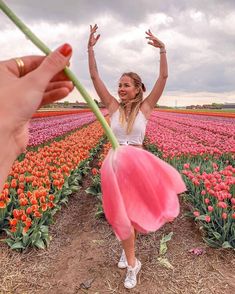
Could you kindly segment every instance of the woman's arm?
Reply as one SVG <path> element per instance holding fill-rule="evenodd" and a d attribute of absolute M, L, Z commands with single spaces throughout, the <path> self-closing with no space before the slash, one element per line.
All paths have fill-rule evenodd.
<path fill-rule="evenodd" d="M 90 35 L 88 43 L 88 56 L 89 66 L 90 76 L 91 78 L 96 91 L 101 101 L 109 111 L 110 112 L 112 113 L 113 107 L 118 103 L 114 97 L 110 94 L 105 85 L 101 79 L 99 75 L 97 67 L 93 48 L 100 36 L 100 35 L 95 36 L 96 30 L 97 32 L 98 27 L 96 24 L 94 27 L 90 26 Z"/>
<path fill-rule="evenodd" d="M 145 37 L 151 41 L 147 43 L 157 48 L 160 48 L 160 68 L 159 75 L 152 90 L 145 100 L 144 101 L 143 106 L 151 112 L 155 106 L 157 102 L 161 96 L 165 86 L 168 75 L 168 71 L 166 53 L 165 45 L 151 33 L 150 29 L 149 31 L 145 33 L 149 36 Z"/>

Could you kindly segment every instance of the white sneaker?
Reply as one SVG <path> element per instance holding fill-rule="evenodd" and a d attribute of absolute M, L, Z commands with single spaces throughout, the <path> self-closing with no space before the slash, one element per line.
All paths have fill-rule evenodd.
<path fill-rule="evenodd" d="M 136 263 L 135 267 L 127 266 L 127 271 L 126 278 L 124 282 L 124 284 L 125 288 L 130 289 L 135 287 L 137 283 L 137 275 L 141 268 L 141 262 L 137 259 L 136 258 Z"/>
<path fill-rule="evenodd" d="M 120 259 L 118 263 L 118 268 L 122 269 L 127 268 L 128 265 L 126 257 L 125 252 L 123 249 L 122 252 Z"/>

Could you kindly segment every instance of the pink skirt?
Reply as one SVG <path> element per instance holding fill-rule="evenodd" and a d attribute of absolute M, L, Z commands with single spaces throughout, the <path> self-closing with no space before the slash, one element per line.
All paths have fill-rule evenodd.
<path fill-rule="evenodd" d="M 120 146 L 115 150 L 111 149 L 103 163 L 101 170 L 101 185 L 103 197 L 102 197 L 104 212 L 107 220 L 111 225 L 116 235 L 119 240 L 125 240 L 129 238 L 132 232 L 132 226 L 139 232 L 146 233 L 156 231 L 167 222 L 171 221 L 178 216 L 180 208 L 179 203 L 178 194 L 184 192 L 186 188 L 181 176 L 177 170 L 167 163 L 147 151 L 130 146 Z"/>

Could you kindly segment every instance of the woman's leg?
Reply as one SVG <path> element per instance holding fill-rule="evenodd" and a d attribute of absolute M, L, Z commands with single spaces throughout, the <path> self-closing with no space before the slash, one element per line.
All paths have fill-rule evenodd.
<path fill-rule="evenodd" d="M 135 228 L 133 228 L 131 236 L 127 239 L 123 241 L 122 242 L 122 246 L 125 252 L 126 257 L 128 265 L 132 267 L 134 267 L 136 262 L 135 251 L 135 245 L 136 233 L 134 229 Z"/>
<path fill-rule="evenodd" d="M 132 233 L 130 237 L 127 240 L 123 241 L 122 242 L 123 249 L 124 249 L 127 261 L 128 264 L 127 269 L 126 277 L 124 283 L 124 287 L 128 289 L 131 289 L 135 287 L 137 283 L 137 275 L 141 268 L 141 262 L 135 258 L 135 241 L 137 236 L 137 232 L 132 227 Z"/>

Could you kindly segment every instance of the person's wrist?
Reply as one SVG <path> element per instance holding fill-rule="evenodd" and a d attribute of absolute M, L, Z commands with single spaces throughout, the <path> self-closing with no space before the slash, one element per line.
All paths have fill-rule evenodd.
<path fill-rule="evenodd" d="M 166 49 L 164 44 L 161 48 L 160 46 L 160 54 L 166 53 Z"/>
<path fill-rule="evenodd" d="M 94 51 L 93 50 L 93 46 L 88 46 L 88 47 L 87 51 L 90 52 Z"/>

